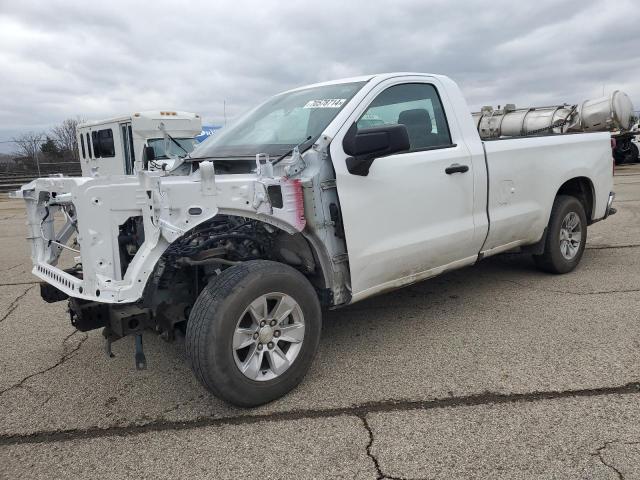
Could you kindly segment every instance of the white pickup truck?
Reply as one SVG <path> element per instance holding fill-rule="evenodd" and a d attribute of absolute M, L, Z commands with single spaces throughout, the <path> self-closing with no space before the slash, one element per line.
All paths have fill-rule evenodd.
<path fill-rule="evenodd" d="M 34 274 L 42 280 L 41 293 L 47 302 L 68 299 L 72 324 L 82 331 L 102 328 L 107 344 L 127 335 L 136 335 L 136 365 L 144 367 L 141 332 L 152 329 L 170 339 L 178 329 L 185 332 L 187 354 L 195 375 L 210 392 L 235 405 L 255 406 L 282 396 L 301 381 L 312 361 L 321 335 L 321 308 L 336 308 L 473 263 L 487 256 L 518 248 L 533 255 L 539 268 L 557 274 L 574 270 L 584 251 L 588 226 L 612 213 L 612 148 L 608 132 L 481 140 L 459 87 L 447 77 L 427 74 L 395 73 L 340 80 L 303 87 L 276 95 L 203 144 L 170 171 L 147 171 L 137 164 L 136 175 L 87 178 L 50 177 L 35 180 L 14 194 L 26 200 Z M 61 252 L 71 250 L 70 268 L 58 267 Z"/>

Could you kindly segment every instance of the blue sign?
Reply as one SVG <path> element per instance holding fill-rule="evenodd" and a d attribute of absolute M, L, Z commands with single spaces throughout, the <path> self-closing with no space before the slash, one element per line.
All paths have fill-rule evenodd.
<path fill-rule="evenodd" d="M 223 127 L 221 126 L 204 126 L 203 124 L 201 133 L 195 137 L 196 141 L 200 143 L 207 139 L 221 128 Z"/>

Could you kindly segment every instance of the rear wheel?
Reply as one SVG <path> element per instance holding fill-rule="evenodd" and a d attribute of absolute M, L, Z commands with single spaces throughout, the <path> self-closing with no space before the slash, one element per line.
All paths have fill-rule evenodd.
<path fill-rule="evenodd" d="M 636 163 L 640 161 L 640 153 L 638 147 L 635 143 L 631 142 L 630 141 L 629 157 L 626 163 Z"/>
<path fill-rule="evenodd" d="M 540 255 L 534 255 L 535 264 L 543 271 L 560 274 L 572 271 L 579 263 L 583 254 L 587 237 L 587 220 L 583 205 L 576 197 L 564 195 L 558 195 L 554 202 L 547 230 L 544 252 Z"/>
<path fill-rule="evenodd" d="M 614 151 L 614 160 L 616 165 L 636 163 L 640 160 L 639 157 L 639 150 L 637 145 L 629 140 L 628 144 L 628 148 L 622 149 L 619 148 Z"/>
<path fill-rule="evenodd" d="M 321 312 L 315 289 L 302 274 L 289 266 L 275 262 L 258 260 L 243 263 L 225 270 L 205 287 L 193 307 L 187 327 L 186 342 L 187 353 L 192 369 L 203 385 L 215 395 L 235 405 L 247 407 L 264 404 L 283 395 L 299 384 L 310 366 L 318 346 L 321 328 Z"/>

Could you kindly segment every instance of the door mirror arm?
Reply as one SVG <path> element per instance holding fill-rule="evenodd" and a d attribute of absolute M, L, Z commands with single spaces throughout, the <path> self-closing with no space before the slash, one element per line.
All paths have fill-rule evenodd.
<path fill-rule="evenodd" d="M 366 176 L 369 174 L 369 170 L 374 161 L 376 157 L 372 156 L 366 158 L 363 156 L 359 156 L 355 157 L 351 156 L 346 158 L 346 163 L 347 169 L 351 174 L 361 176 Z"/>
<path fill-rule="evenodd" d="M 155 151 L 153 147 L 151 146 L 144 146 L 143 153 L 144 160 L 143 161 L 143 166 L 144 170 L 148 170 L 148 163 L 155 160 Z"/>
<path fill-rule="evenodd" d="M 376 127 L 362 129 L 358 129 L 355 122 L 347 132 L 343 140 L 343 150 L 349 156 L 346 160 L 346 164 L 348 171 L 352 174 L 362 176 L 367 176 L 373 161 L 377 158 L 409 150 L 410 144 L 407 130 L 405 125 L 399 124 L 387 125 Z"/>

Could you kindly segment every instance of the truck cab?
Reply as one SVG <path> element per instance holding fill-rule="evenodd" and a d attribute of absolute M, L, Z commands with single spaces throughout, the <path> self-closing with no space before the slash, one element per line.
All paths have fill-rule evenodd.
<path fill-rule="evenodd" d="M 79 124 L 77 128 L 77 134 L 82 173 L 83 177 L 114 175 L 130 175 L 136 172 L 136 162 L 142 165 L 151 160 L 150 171 L 156 167 L 161 168 L 163 163 L 171 164 L 178 157 L 183 157 L 192 151 L 197 143 L 195 137 L 202 133 L 202 120 L 198 114 L 186 112 L 166 111 L 135 112 L 130 115 Z M 151 147 L 153 156 L 146 153 L 145 147 Z M 172 141 L 171 136 L 177 144 Z"/>

